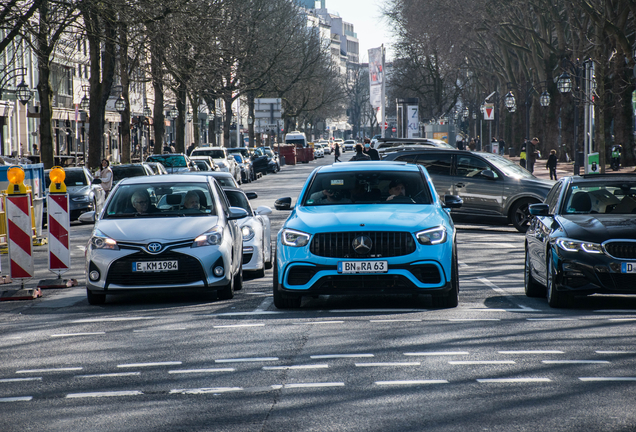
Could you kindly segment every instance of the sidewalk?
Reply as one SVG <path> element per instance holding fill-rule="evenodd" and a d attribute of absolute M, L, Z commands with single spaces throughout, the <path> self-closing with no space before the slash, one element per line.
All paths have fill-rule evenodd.
<path fill-rule="evenodd" d="M 547 160 L 545 159 L 540 159 L 535 162 L 533 174 L 538 178 L 543 179 L 550 180 L 549 170 L 545 167 Z M 557 166 L 557 177 L 560 178 L 566 176 L 570 176 L 574 174 L 574 162 L 563 163 L 559 162 Z M 617 171 L 613 171 L 607 164 L 606 173 L 636 173 L 636 167 L 622 167 Z M 519 157 L 510 157 L 506 155 L 505 157 L 517 164 L 519 164 Z M 583 167 L 581 167 L 581 173 L 583 173 Z"/>

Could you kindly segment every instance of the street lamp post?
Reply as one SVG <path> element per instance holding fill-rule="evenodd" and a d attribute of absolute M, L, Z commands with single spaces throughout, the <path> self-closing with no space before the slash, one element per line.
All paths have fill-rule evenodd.
<path fill-rule="evenodd" d="M 144 133 L 147 126 L 146 146 L 150 152 L 150 122 L 149 120 L 152 116 L 152 111 L 149 107 L 146 101 L 143 111 L 142 134 L 142 142 L 140 145 L 140 156 L 142 163 L 144 160 L 144 147 L 143 143 Z"/>

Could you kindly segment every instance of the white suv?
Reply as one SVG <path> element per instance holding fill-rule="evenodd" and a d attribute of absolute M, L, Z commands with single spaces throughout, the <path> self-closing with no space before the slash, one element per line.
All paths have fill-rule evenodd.
<path fill-rule="evenodd" d="M 239 165 L 236 162 L 233 156 L 229 155 L 224 147 L 197 147 L 191 152 L 191 157 L 202 156 L 208 156 L 212 158 L 215 163 L 221 172 L 229 172 L 236 180 L 240 185 L 241 181 L 241 174 Z"/>

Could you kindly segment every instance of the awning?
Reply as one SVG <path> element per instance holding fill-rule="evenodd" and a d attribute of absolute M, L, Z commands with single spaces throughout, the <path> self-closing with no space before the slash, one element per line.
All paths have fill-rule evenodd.
<path fill-rule="evenodd" d="M 0 117 L 10 117 L 13 113 L 13 103 L 9 102 L 0 101 Z"/>

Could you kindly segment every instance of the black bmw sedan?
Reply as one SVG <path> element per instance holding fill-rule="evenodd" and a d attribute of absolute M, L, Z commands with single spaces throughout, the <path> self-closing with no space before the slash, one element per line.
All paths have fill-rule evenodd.
<path fill-rule="evenodd" d="M 573 296 L 597 293 L 614 294 L 636 294 L 636 175 L 614 174 L 592 174 L 582 176 L 564 177 L 555 184 L 542 204 L 534 204 L 529 207 L 530 213 L 534 216 L 526 233 L 524 277 L 525 292 L 528 297 L 540 297 L 547 296 L 550 307 L 569 307 Z"/>

